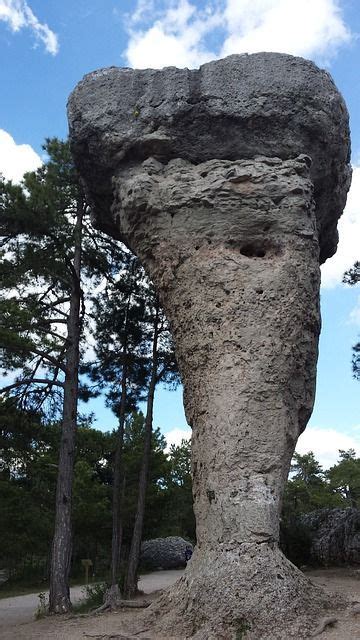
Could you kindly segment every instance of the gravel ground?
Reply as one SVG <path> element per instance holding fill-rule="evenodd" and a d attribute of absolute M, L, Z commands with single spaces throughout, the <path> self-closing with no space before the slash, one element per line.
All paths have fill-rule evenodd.
<path fill-rule="evenodd" d="M 129 637 L 134 627 L 141 628 L 141 610 L 126 610 L 89 617 L 48 617 L 35 622 L 32 617 L 38 603 L 37 594 L 0 600 L 0 640 L 77 640 L 119 638 Z M 360 572 L 345 569 L 306 571 L 307 576 L 315 583 L 324 587 L 329 592 L 340 592 L 348 596 L 350 602 L 360 602 Z M 360 640 L 360 613 L 355 616 L 350 607 L 347 611 L 331 612 L 332 616 L 336 617 L 337 621 L 332 628 L 327 628 L 318 636 L 319 640 Z M 150 599 L 158 597 L 155 592 L 171 585 L 183 574 L 182 570 L 176 571 L 159 571 L 142 577 L 138 586 L 147 594 L 153 594 Z M 161 640 L 152 636 L 149 629 L 144 629 L 145 636 L 139 630 L 137 637 L 152 640 Z M 71 591 L 74 600 L 81 596 L 81 586 Z M 174 635 L 167 637 L 166 640 L 181 640 L 174 628 Z"/>
<path fill-rule="evenodd" d="M 3 639 L 3 633 L 10 630 L 13 627 L 34 621 L 34 614 L 39 604 L 38 593 L 34 593 L 0 600 L 0 638 Z M 149 594 L 160 589 L 164 589 L 172 585 L 182 574 L 184 570 L 170 570 L 166 571 L 158 571 L 142 576 L 139 581 L 139 587 L 144 593 Z M 83 586 L 78 586 L 71 589 L 71 601 L 74 603 L 80 601 L 83 595 Z M 48 600 L 48 592 L 46 594 Z"/>

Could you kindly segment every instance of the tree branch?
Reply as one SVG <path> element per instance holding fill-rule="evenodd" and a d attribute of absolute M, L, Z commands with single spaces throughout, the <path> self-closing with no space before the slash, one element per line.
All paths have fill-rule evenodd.
<path fill-rule="evenodd" d="M 29 378 L 27 379 L 20 380 L 16 382 L 1 388 L 0 393 L 6 393 L 12 389 L 19 387 L 23 385 L 36 384 L 43 384 L 51 386 L 56 386 L 64 388 L 64 383 L 62 382 L 44 378 L 45 379 L 39 378 Z"/>
<path fill-rule="evenodd" d="M 24 345 L 23 344 L 16 348 L 12 346 L 6 348 L 10 351 L 26 351 L 33 354 L 38 355 L 60 369 L 62 371 L 66 374 L 66 367 L 62 364 L 60 360 L 50 355 L 49 353 L 41 351 L 41 350 L 33 347 Z"/>

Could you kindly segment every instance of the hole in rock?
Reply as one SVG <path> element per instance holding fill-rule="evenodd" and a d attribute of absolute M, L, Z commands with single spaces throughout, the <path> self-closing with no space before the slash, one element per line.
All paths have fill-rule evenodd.
<path fill-rule="evenodd" d="M 240 253 L 245 256 L 248 257 L 256 257 L 261 258 L 265 257 L 266 253 L 265 249 L 261 246 L 253 244 L 245 244 L 247 245 L 243 245 L 240 249 Z"/>

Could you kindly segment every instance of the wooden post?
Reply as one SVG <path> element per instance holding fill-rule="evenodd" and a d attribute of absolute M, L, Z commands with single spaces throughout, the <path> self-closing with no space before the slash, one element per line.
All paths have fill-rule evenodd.
<path fill-rule="evenodd" d="M 86 586 L 89 582 L 89 569 L 93 564 L 91 559 L 82 559 L 81 562 L 82 565 L 85 569 L 85 580 Z"/>

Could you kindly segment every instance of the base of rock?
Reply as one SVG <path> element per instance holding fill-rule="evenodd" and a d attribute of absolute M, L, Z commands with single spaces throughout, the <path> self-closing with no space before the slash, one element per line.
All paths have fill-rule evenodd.
<path fill-rule="evenodd" d="M 149 609 L 151 630 L 157 638 L 168 638 L 202 640 L 254 640 L 287 640 L 292 637 L 301 640 L 310 637 L 322 618 L 334 607 L 339 608 L 347 604 L 335 596 L 331 597 L 309 581 L 297 568 L 288 561 L 278 548 L 268 544 L 246 544 L 235 547 L 218 550 L 197 550 L 182 578 Z"/>

